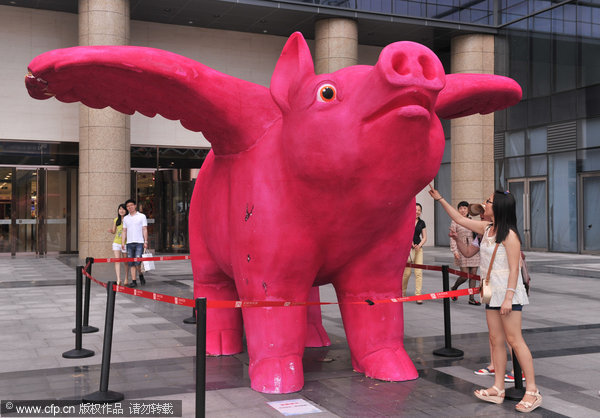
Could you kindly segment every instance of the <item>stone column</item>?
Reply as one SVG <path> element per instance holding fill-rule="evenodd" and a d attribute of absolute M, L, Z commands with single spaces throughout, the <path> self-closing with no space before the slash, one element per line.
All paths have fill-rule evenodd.
<path fill-rule="evenodd" d="M 342 18 L 329 18 L 316 21 L 315 29 L 315 71 L 317 74 L 330 73 L 349 66 L 356 65 L 358 60 L 358 30 L 356 21 Z"/>
<path fill-rule="evenodd" d="M 474 115 L 451 120 L 451 148 L 452 202 L 454 206 L 464 199 L 470 203 L 479 203 L 494 191 L 494 153 L 493 149 L 494 129 L 494 113 L 486 115 Z M 452 39 L 451 46 L 451 73 L 494 73 L 494 35 L 475 34 L 459 36 Z"/>
<path fill-rule="evenodd" d="M 80 104 L 79 158 L 79 257 L 105 257 L 113 255 L 110 247 L 113 236 L 107 231 L 117 213 L 118 205 L 131 197 L 130 192 L 130 127 L 129 116 L 120 113 L 109 108 L 98 110 Z M 105 45 L 127 45 L 129 41 L 129 0 L 79 0 L 79 42 L 80 46 Z"/>

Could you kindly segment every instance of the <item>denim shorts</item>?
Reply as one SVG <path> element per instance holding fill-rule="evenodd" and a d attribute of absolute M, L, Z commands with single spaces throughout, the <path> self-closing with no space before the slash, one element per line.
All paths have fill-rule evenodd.
<path fill-rule="evenodd" d="M 523 305 L 517 304 L 513 304 L 512 306 L 512 310 L 515 311 L 522 311 L 523 307 Z M 490 307 L 489 304 L 486 304 L 485 309 L 492 310 L 500 310 L 500 307 Z"/>
<path fill-rule="evenodd" d="M 142 256 L 144 245 L 143 243 L 128 243 L 126 244 L 127 248 L 127 257 L 130 258 L 138 258 Z M 133 266 L 137 266 L 141 264 L 141 261 L 136 261 L 130 262 L 132 261 L 128 262 L 128 263 L 130 267 Z"/>

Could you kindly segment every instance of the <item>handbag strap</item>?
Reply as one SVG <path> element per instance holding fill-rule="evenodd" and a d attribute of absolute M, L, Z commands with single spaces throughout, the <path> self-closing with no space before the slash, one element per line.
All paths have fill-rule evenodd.
<path fill-rule="evenodd" d="M 486 277 L 486 285 L 489 284 L 490 275 L 498 248 L 500 244 L 498 243 L 496 243 L 490 262 L 487 272 Z"/>

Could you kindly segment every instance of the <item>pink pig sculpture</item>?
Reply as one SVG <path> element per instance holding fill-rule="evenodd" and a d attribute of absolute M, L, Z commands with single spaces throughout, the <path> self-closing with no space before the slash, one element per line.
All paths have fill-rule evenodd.
<path fill-rule="evenodd" d="M 190 210 L 190 242 L 194 280 L 194 296 L 216 300 L 273 301 L 307 301 L 312 287 L 332 282 L 337 293 L 354 369 L 372 378 L 399 382 L 419 377 L 403 345 L 403 307 L 401 303 L 351 304 L 347 302 L 390 299 L 401 295 L 402 274 L 414 229 L 415 195 L 433 179 L 440 167 L 445 137 L 438 117 L 451 118 L 495 111 L 518 103 L 522 89 L 511 79 L 494 75 L 468 74 L 447 75 L 435 54 L 424 46 L 410 42 L 397 42 L 384 47 L 375 66 L 354 66 L 329 74 L 316 75 L 308 46 L 300 33 L 294 33 L 288 40 L 274 70 L 270 89 L 226 75 L 185 57 L 156 49 L 122 46 L 79 47 L 50 51 L 37 57 L 30 64 L 26 84 L 31 96 L 41 100 L 52 96 L 63 102 L 81 102 L 93 108 L 111 107 L 128 115 L 137 111 L 151 118 L 158 113 L 193 131 L 201 131 L 213 146 L 198 176 Z M 287 393 L 300 390 L 304 383 L 302 358 L 305 345 L 326 345 L 328 340 L 317 313 L 307 321 L 307 306 L 230 309 L 208 309 L 207 352 L 213 356 L 242 352 L 242 333 L 245 326 L 252 389 L 267 393 Z"/>

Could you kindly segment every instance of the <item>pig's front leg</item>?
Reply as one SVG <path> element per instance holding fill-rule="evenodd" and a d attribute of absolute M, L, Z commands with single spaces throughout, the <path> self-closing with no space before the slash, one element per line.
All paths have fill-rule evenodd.
<path fill-rule="evenodd" d="M 192 256 L 192 265 L 194 276 L 194 298 L 204 297 L 208 300 L 225 300 L 232 301 L 239 300 L 234 281 L 221 271 L 208 254 L 205 247 L 202 243 L 196 243 Z M 243 351 L 242 341 L 243 327 L 240 309 L 207 309 L 207 319 L 206 352 L 210 355 L 232 355 Z"/>
<path fill-rule="evenodd" d="M 244 308 L 243 313 L 250 364 L 249 365 L 249 373 L 252 389 L 265 393 L 289 393 L 298 391 L 302 389 L 304 382 L 302 359 L 306 334 L 306 324 L 307 312 L 305 306 L 293 307 Z"/>
<path fill-rule="evenodd" d="M 404 320 L 402 303 L 385 303 L 372 305 L 343 303 L 369 300 L 373 301 L 401 296 L 402 268 L 406 257 L 390 254 L 388 259 L 376 253 L 372 258 L 367 256 L 358 261 L 343 273 L 334 284 L 336 288 L 346 334 L 351 353 L 353 368 L 369 377 L 387 381 L 404 381 L 418 378 L 416 369 L 404 348 Z M 389 261 L 395 258 L 402 259 L 402 262 Z"/>

